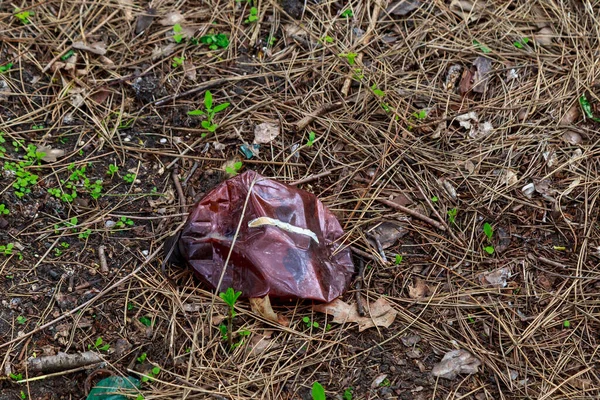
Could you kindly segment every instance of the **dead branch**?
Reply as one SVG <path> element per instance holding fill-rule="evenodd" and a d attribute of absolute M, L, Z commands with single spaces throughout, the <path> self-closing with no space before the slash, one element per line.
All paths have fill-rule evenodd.
<path fill-rule="evenodd" d="M 403 212 L 421 220 L 443 231 L 446 231 L 446 227 L 441 223 L 430 218 L 416 211 L 403 206 L 396 203 L 392 201 L 384 199 L 376 199 L 380 202 L 386 205 Z"/>
<path fill-rule="evenodd" d="M 40 372 L 44 373 L 61 371 L 99 363 L 103 361 L 102 357 L 97 352 L 88 351 L 88 352 L 72 354 L 61 353 L 51 356 L 46 356 L 31 358 L 27 363 L 27 368 L 33 372 Z"/>

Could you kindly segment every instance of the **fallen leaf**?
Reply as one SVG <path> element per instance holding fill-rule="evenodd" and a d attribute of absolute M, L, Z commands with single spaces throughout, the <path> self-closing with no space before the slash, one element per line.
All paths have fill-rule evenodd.
<path fill-rule="evenodd" d="M 167 46 L 163 47 L 159 47 L 157 46 L 153 49 L 152 54 L 152 59 L 154 60 L 160 58 L 164 56 L 168 56 L 173 53 L 176 47 L 176 43 L 169 43 Z"/>
<path fill-rule="evenodd" d="M 569 144 L 574 145 L 578 145 L 582 143 L 582 138 L 580 134 L 576 132 L 572 131 L 567 131 L 562 135 L 562 139 Z"/>
<path fill-rule="evenodd" d="M 213 314 L 212 318 L 211 319 L 211 324 L 215 326 L 219 325 L 228 318 L 227 317 L 227 316 L 219 314 Z"/>
<path fill-rule="evenodd" d="M 386 249 L 392 246 L 402 237 L 408 232 L 400 223 L 392 222 L 383 222 L 370 232 L 372 235 L 377 237 L 383 249 Z"/>
<path fill-rule="evenodd" d="M 413 298 L 414 299 L 421 299 L 428 295 L 429 293 L 429 288 L 421 278 L 415 278 L 415 281 L 414 286 L 408 286 L 409 293 L 409 297 Z"/>
<path fill-rule="evenodd" d="M 65 151 L 61 149 L 54 149 L 50 146 L 39 146 L 36 148 L 36 152 L 46 153 L 45 154 L 42 158 L 43 161 L 48 162 L 56 162 L 58 158 L 64 157 Z"/>
<path fill-rule="evenodd" d="M 280 133 L 279 121 L 269 121 L 256 125 L 254 132 L 254 144 L 266 144 L 272 142 Z"/>
<path fill-rule="evenodd" d="M 268 295 L 261 298 L 249 298 L 250 303 L 252 311 L 268 320 L 279 323 L 281 325 L 286 327 L 289 326 L 289 320 L 281 315 L 277 315 L 272 308 L 269 297 Z"/>
<path fill-rule="evenodd" d="M 167 13 L 164 18 L 159 21 L 159 24 L 163 26 L 172 26 L 176 24 L 181 23 L 184 19 L 183 15 L 178 11 L 172 11 L 174 12 Z"/>
<path fill-rule="evenodd" d="M 463 96 L 471 90 L 472 84 L 472 80 L 474 71 L 470 69 L 465 69 L 462 74 L 462 76 L 459 85 L 459 94 Z"/>
<path fill-rule="evenodd" d="M 290 24 L 292 23 L 284 25 L 283 29 L 287 37 L 299 37 L 306 36 L 308 35 L 307 31 L 298 25 L 296 24 Z"/>
<path fill-rule="evenodd" d="M 269 336 L 267 336 L 260 334 L 253 334 L 251 338 L 248 346 L 250 354 L 254 355 L 258 355 L 263 353 L 270 345 L 272 341 Z"/>
<path fill-rule="evenodd" d="M 197 71 L 196 67 L 193 63 L 192 61 L 187 61 L 183 64 L 184 74 L 185 78 L 190 79 L 188 80 L 195 81 L 197 78 Z"/>
<path fill-rule="evenodd" d="M 455 14 L 461 17 L 466 21 L 469 22 L 473 21 L 479 17 L 480 12 L 485 6 L 480 2 L 475 2 L 468 0 L 453 0 L 450 4 L 449 9 Z"/>
<path fill-rule="evenodd" d="M 313 305 L 313 310 L 333 316 L 332 323 L 351 323 L 356 322 L 359 326 L 359 332 L 376 326 L 389 327 L 395 319 L 397 313 L 385 298 L 381 297 L 375 303 L 366 304 L 366 312 L 370 315 L 363 317 L 359 316 L 356 304 L 348 304 L 339 299 L 337 299 L 329 303 Z"/>
<path fill-rule="evenodd" d="M 371 385 L 372 390 L 373 389 L 378 388 L 383 381 L 387 378 L 387 374 L 380 374 L 374 379 Z"/>
<path fill-rule="evenodd" d="M 462 74 L 463 67 L 459 64 L 455 64 L 450 66 L 445 80 L 445 89 L 448 91 L 453 91 L 456 85 Z"/>
<path fill-rule="evenodd" d="M 473 64 L 476 69 L 474 73 L 472 78 L 473 84 L 472 91 L 479 93 L 484 93 L 487 87 L 487 83 L 489 79 L 489 73 L 491 70 L 492 62 L 488 57 L 479 56 L 474 60 Z"/>
<path fill-rule="evenodd" d="M 112 92 L 106 89 L 102 88 L 100 89 L 89 96 L 90 99 L 99 104 L 102 104 L 110 95 L 111 93 Z"/>
<path fill-rule="evenodd" d="M 118 0 L 118 2 L 121 7 L 119 7 L 123 10 L 125 18 L 125 19 L 129 21 L 133 20 L 133 0 Z"/>
<path fill-rule="evenodd" d="M 404 16 L 408 14 L 421 6 L 422 3 L 418 0 L 401 0 L 394 3 L 387 7 L 386 12 L 392 15 Z"/>
<path fill-rule="evenodd" d="M 417 334 L 414 334 L 410 335 L 401 337 L 401 340 L 405 347 L 412 347 L 421 341 L 421 337 Z"/>
<path fill-rule="evenodd" d="M 156 10 L 152 8 L 148 8 L 145 12 L 139 15 L 136 22 L 135 31 L 134 31 L 136 35 L 144 32 L 152 23 L 156 15 Z"/>
<path fill-rule="evenodd" d="M 490 286 L 498 288 L 503 288 L 507 286 L 507 281 L 511 276 L 511 272 L 509 267 L 504 267 L 494 271 L 482 274 L 479 276 L 479 280 L 482 285 L 486 286 Z"/>
<path fill-rule="evenodd" d="M 526 185 L 525 185 L 521 190 L 525 196 L 529 199 L 532 199 L 533 195 L 535 191 L 535 187 L 534 183 L 530 183 Z"/>
<path fill-rule="evenodd" d="M 579 104 L 575 103 L 560 119 L 558 125 L 560 126 L 564 126 L 571 125 L 579 118 L 580 114 L 580 108 Z"/>
<path fill-rule="evenodd" d="M 546 26 L 546 27 L 541 28 L 537 33 L 533 35 L 533 41 L 542 46 L 550 46 L 553 44 L 553 40 L 556 36 L 553 29 L 550 27 Z"/>
<path fill-rule="evenodd" d="M 451 380 L 456 378 L 458 374 L 473 374 L 478 372 L 478 368 L 481 364 L 480 360 L 475 357 L 466 350 L 461 349 L 459 350 L 453 350 L 445 354 L 441 362 L 437 364 L 433 367 L 432 374 L 433 376 Z"/>
<path fill-rule="evenodd" d="M 91 53 L 99 55 L 105 55 L 107 51 L 106 48 L 106 44 L 103 42 L 96 42 L 89 45 L 87 45 L 80 41 L 72 43 L 72 47 L 75 49 L 91 52 Z"/>

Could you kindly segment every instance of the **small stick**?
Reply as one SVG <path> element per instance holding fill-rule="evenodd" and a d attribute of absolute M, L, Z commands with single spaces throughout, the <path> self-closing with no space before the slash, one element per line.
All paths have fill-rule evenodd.
<path fill-rule="evenodd" d="M 74 284 L 75 275 L 72 271 L 69 275 L 68 290 L 68 292 L 73 292 L 73 288 Z"/>
<path fill-rule="evenodd" d="M 187 186 L 187 184 L 190 178 L 192 177 L 199 165 L 198 161 L 195 161 L 190 171 L 185 179 L 183 183 L 183 186 Z"/>
<path fill-rule="evenodd" d="M 103 274 L 108 274 L 109 270 L 105 253 L 105 247 L 106 246 L 102 245 L 98 247 L 98 254 L 100 262 L 100 272 Z"/>
<path fill-rule="evenodd" d="M 301 130 L 305 128 L 317 118 L 325 114 L 335 110 L 341 107 L 345 103 L 341 101 L 336 102 L 323 105 L 316 110 L 311 114 L 307 115 L 296 123 L 296 130 Z"/>
<path fill-rule="evenodd" d="M 332 170 L 326 170 L 326 171 L 316 174 L 312 174 L 302 179 L 289 183 L 289 185 L 294 186 L 310 182 L 320 178 L 323 177 L 330 175 L 332 172 Z"/>
<path fill-rule="evenodd" d="M 442 224 L 418 212 L 398 204 L 389 200 L 383 199 L 376 199 L 380 202 L 391 207 L 424 221 L 443 231 L 446 231 L 446 227 Z"/>
<path fill-rule="evenodd" d="M 560 263 L 546 258 L 541 256 L 537 256 L 538 260 L 548 265 L 556 267 L 561 269 L 565 269 L 566 268 L 565 265 L 564 265 Z"/>
<path fill-rule="evenodd" d="M 362 285 L 364 281 L 363 275 L 364 273 L 364 261 L 360 257 L 359 262 L 358 274 L 355 285 L 356 290 L 355 293 L 358 313 L 362 318 L 365 314 L 363 300 L 361 295 Z"/>
<path fill-rule="evenodd" d="M 44 356 L 33 358 L 28 361 L 28 370 L 35 372 L 55 372 L 79 367 L 92 364 L 99 363 L 103 361 L 102 357 L 96 352 L 88 351 L 86 352 L 73 354 L 61 353 L 51 356 Z"/>
<path fill-rule="evenodd" d="M 357 248 L 353 246 L 350 246 L 351 251 L 355 253 L 356 254 L 371 260 L 373 261 L 377 261 L 377 258 L 371 254 Z"/>
<path fill-rule="evenodd" d="M 178 168 L 176 165 L 173 170 L 171 175 L 173 182 L 178 194 L 179 200 L 179 204 L 180 212 L 182 215 L 185 211 L 185 197 L 178 174 Z"/>

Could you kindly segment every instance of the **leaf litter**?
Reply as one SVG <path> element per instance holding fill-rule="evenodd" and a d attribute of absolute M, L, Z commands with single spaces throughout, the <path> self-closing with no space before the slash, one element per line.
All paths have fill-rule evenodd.
<path fill-rule="evenodd" d="M 363 317 L 359 315 L 356 303 L 349 304 L 339 299 L 337 299 L 329 303 L 319 304 L 313 305 L 313 310 L 333 316 L 332 322 L 340 324 L 351 323 L 357 323 L 359 332 L 375 327 L 389 327 L 395 320 L 397 312 L 385 298 L 381 297 L 372 303 L 366 303 L 365 311 L 368 315 Z"/>

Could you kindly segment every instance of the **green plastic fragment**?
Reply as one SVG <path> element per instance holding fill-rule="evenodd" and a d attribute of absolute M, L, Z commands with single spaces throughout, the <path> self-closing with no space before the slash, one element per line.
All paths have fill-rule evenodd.
<path fill-rule="evenodd" d="M 137 394 L 141 383 L 137 378 L 131 376 L 126 378 L 117 376 L 113 376 L 100 380 L 90 392 L 87 397 L 87 400 L 126 400 L 131 397 L 132 394 Z"/>

